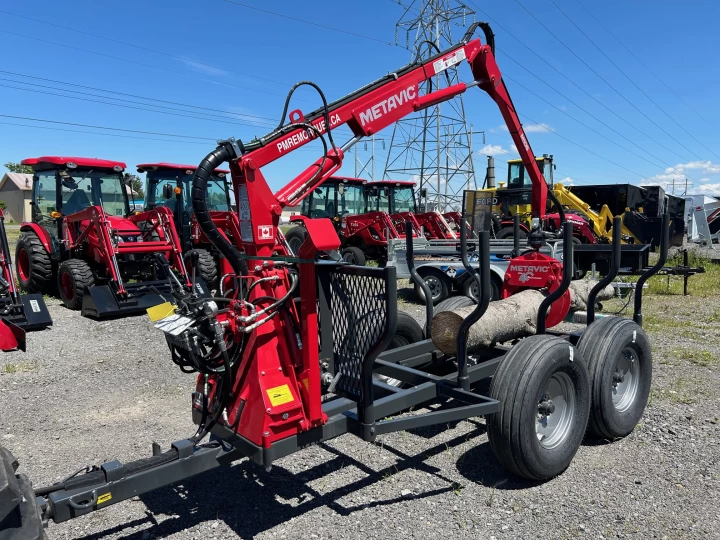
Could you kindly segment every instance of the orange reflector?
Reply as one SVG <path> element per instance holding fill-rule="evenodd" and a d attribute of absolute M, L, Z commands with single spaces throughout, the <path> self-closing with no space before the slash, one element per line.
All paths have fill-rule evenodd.
<path fill-rule="evenodd" d="M 181 194 L 182 190 L 182 188 L 180 187 L 175 187 L 174 189 L 174 193 L 177 195 Z"/>
<path fill-rule="evenodd" d="M 61 212 L 55 211 L 51 211 L 49 215 L 50 215 L 51 218 L 57 219 L 61 217 L 63 217 L 62 216 Z"/>

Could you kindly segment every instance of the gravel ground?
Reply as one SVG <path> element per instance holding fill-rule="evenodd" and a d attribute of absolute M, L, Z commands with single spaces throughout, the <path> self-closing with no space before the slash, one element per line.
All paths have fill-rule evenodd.
<path fill-rule="evenodd" d="M 613 443 L 586 440 L 567 472 L 546 483 L 529 483 L 509 477 L 496 462 L 489 447 L 482 418 L 441 427 L 383 436 L 374 446 L 347 435 L 278 461 L 269 473 L 245 461 L 142 496 L 70 522 L 48 527 L 49 538 L 127 538 L 146 540 L 153 538 L 434 538 L 450 535 L 461 538 L 616 538 L 720 538 L 720 422 L 720 361 L 720 294 L 700 297 L 648 295 L 644 308 L 655 357 L 653 393 L 641 425 L 627 438 Z M 82 466 L 115 459 L 129 461 L 149 455 L 152 440 L 166 445 L 195 433 L 189 413 L 193 376 L 182 374 L 171 362 L 163 337 L 143 316 L 104 323 L 88 320 L 50 300 L 53 329 L 28 335 L 28 353 L 14 352 L 0 355 L 0 444 L 9 447 L 37 486 L 53 483 Z M 400 307 L 422 318 L 423 308 L 404 301 Z M 412 297 L 406 289 L 400 297 Z"/>

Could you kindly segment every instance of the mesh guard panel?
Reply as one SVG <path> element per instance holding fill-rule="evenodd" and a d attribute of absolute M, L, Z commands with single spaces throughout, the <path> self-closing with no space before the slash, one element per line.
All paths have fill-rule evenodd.
<path fill-rule="evenodd" d="M 369 405 L 373 396 L 367 395 L 367 389 L 371 387 L 373 361 L 385 347 L 395 329 L 396 291 L 394 268 L 373 268 L 349 266 L 340 266 L 328 273 L 330 284 L 330 307 L 332 316 L 333 336 L 333 349 L 336 372 L 340 374 L 335 390 L 360 404 Z"/>

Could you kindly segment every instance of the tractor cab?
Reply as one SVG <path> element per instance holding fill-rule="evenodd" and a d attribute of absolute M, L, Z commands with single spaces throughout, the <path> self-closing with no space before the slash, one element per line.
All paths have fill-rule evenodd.
<path fill-rule="evenodd" d="M 146 173 L 145 210 L 150 210 L 160 207 L 168 207 L 173 214 L 176 228 L 180 234 L 183 250 L 188 250 L 192 248 L 191 232 L 193 212 L 191 200 L 192 179 L 195 173 L 196 166 L 167 163 L 153 163 L 137 165 L 138 173 Z M 208 209 L 212 212 L 228 212 L 232 211 L 230 192 L 228 181 L 230 171 L 217 169 L 208 183 L 207 192 L 207 199 Z"/>
<path fill-rule="evenodd" d="M 456 234 L 444 215 L 434 211 L 418 213 L 418 205 L 415 196 L 415 182 L 409 181 L 379 181 L 367 183 L 365 187 L 368 209 L 385 212 L 389 214 L 395 226 L 401 234 L 405 234 L 405 224 L 408 219 L 413 225 L 413 237 L 424 236 L 427 240 L 440 239 L 457 239 Z"/>
<path fill-rule="evenodd" d="M 80 213 L 95 205 L 101 207 L 118 230 L 129 231 L 139 234 L 138 228 L 127 221 L 130 211 L 128 192 L 130 188 L 124 183 L 123 175 L 126 165 L 121 162 L 97 159 L 52 156 L 27 159 L 21 163 L 33 167 L 32 219 L 49 233 L 54 249 L 58 249 L 59 218 Z M 83 229 L 88 224 L 81 222 L 80 225 Z"/>
<path fill-rule="evenodd" d="M 342 177 L 331 177 L 318 187 L 307 197 L 302 202 L 300 214 L 305 217 L 312 218 L 330 218 L 337 226 L 345 216 L 365 214 L 367 210 L 363 188 L 365 181 L 359 179 Z"/>

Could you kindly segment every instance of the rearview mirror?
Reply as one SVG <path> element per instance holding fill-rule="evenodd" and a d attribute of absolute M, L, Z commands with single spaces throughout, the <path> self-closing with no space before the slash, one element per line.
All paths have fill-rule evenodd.
<path fill-rule="evenodd" d="M 162 194 L 164 199 L 171 199 L 173 195 L 173 188 L 171 184 L 169 183 L 165 183 L 164 185 L 163 183 Z"/>
<path fill-rule="evenodd" d="M 345 189 L 344 184 L 339 184 L 338 187 L 338 191 L 340 195 L 344 195 L 344 193 Z"/>

